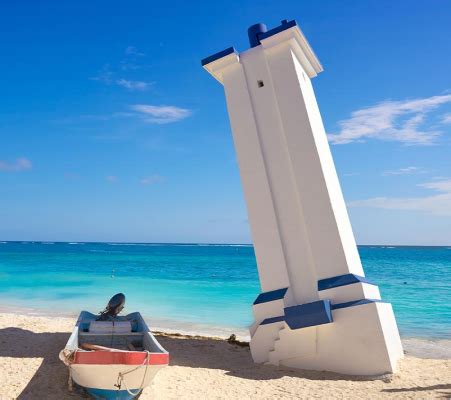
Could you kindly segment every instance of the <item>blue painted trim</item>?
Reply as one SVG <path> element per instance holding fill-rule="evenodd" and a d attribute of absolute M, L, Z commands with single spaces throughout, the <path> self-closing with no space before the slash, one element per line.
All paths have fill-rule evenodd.
<path fill-rule="evenodd" d="M 288 289 L 289 288 L 281 288 L 283 289 L 278 289 L 273 291 L 265 292 L 261 293 L 256 299 L 253 304 L 255 304 L 254 305 L 272 301 L 277 300 L 284 298 L 285 295 Z"/>
<path fill-rule="evenodd" d="M 285 308 L 285 321 L 291 329 L 297 329 L 331 323 L 333 322 L 330 300 L 322 300 L 313 302 Z"/>
<path fill-rule="evenodd" d="M 267 318 L 260 323 L 260 325 L 264 325 L 273 323 L 278 322 L 284 321 L 285 320 L 285 316 L 279 316 L 275 317 Z"/>
<path fill-rule="evenodd" d="M 333 310 L 345 308 L 355 306 L 372 303 L 384 303 L 384 301 L 376 299 L 361 299 L 359 300 L 351 301 L 343 303 L 335 304 L 332 305 L 331 308 Z"/>
<path fill-rule="evenodd" d="M 101 400 L 131 400 L 138 396 L 142 390 L 134 389 L 136 390 L 129 390 L 134 393 L 136 392 L 135 396 L 130 395 L 126 390 L 111 390 L 103 389 L 89 388 L 85 388 L 87 393 L 89 393 L 94 399 Z"/>
<path fill-rule="evenodd" d="M 288 20 L 282 20 L 280 25 L 268 31 L 259 34 L 258 37 L 259 41 L 275 35 L 291 28 L 297 26 L 297 24 L 296 20 L 286 21 Z"/>
<path fill-rule="evenodd" d="M 203 59 L 202 59 L 201 63 L 203 67 L 204 66 L 210 63 L 226 56 L 233 53 L 237 53 L 235 48 L 233 46 L 226 49 L 207 57 Z"/>
<path fill-rule="evenodd" d="M 346 275 L 341 275 L 329 278 L 323 279 L 318 281 L 318 291 L 320 291 L 337 287 L 344 286 L 356 283 L 365 283 L 373 285 L 375 284 L 366 279 L 368 278 L 353 274 L 344 274 Z"/>
<path fill-rule="evenodd" d="M 331 304 L 329 300 L 323 300 L 305 304 L 284 308 L 285 315 L 275 317 L 267 318 L 260 323 L 260 325 L 264 325 L 282 321 L 286 321 L 291 329 L 297 329 L 331 323 L 333 322 L 332 311 L 339 309 L 373 303 L 385 303 L 384 301 L 376 299 L 361 299 L 343 303 Z"/>
<path fill-rule="evenodd" d="M 265 24 L 259 23 L 257 23 L 248 28 L 248 35 L 250 46 L 251 48 L 256 47 L 260 45 L 260 41 L 259 39 L 260 35 L 266 32 L 267 32 L 267 28 Z"/>

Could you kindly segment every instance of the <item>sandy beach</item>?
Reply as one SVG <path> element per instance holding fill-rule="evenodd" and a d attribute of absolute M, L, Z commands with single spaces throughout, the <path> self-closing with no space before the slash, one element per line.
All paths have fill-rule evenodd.
<path fill-rule="evenodd" d="M 189 337 L 170 334 L 159 334 L 158 339 L 171 354 L 171 365 L 158 374 L 152 386 L 143 391 L 142 399 L 302 399 L 319 398 L 335 399 L 392 398 L 449 398 L 451 394 L 451 363 L 449 359 L 425 359 L 408 356 L 403 359 L 400 365 L 400 372 L 389 379 L 370 380 L 343 376 L 326 372 L 298 371 L 270 366 L 255 365 L 252 361 L 248 347 L 233 345 L 222 339 L 203 337 Z M 79 391 L 69 392 L 67 382 L 67 370 L 58 358 L 58 353 L 64 346 L 74 323 L 73 318 L 53 318 L 5 313 L 1 313 L 0 319 L 0 399 L 78 399 L 87 398 Z"/>

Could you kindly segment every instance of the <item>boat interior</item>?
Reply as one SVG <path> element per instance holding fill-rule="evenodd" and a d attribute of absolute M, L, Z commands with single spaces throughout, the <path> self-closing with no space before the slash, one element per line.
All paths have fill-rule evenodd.
<path fill-rule="evenodd" d="M 105 321 L 98 321 L 98 316 L 84 311 L 80 316 L 78 331 L 78 340 L 77 347 L 88 351 L 90 346 L 102 346 L 107 348 L 125 351 L 142 351 L 146 350 L 155 353 L 164 351 L 148 330 L 147 326 L 139 313 L 133 313 L 125 316 L 117 317 L 111 320 Z"/>

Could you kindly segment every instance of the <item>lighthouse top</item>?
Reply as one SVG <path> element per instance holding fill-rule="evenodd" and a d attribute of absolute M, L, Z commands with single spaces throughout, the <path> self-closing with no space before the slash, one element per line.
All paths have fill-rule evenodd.
<path fill-rule="evenodd" d="M 289 43 L 310 78 L 314 77 L 323 70 L 322 66 L 295 20 L 288 21 L 283 19 L 280 25 L 267 31 L 266 24 L 259 23 L 251 26 L 248 30 L 250 48 L 244 52 L 250 51 L 261 46 L 265 49 L 276 47 L 285 43 Z M 225 67 L 239 61 L 240 53 L 232 46 L 201 60 L 202 66 L 220 82 L 222 83 L 222 75 L 221 70 Z"/>

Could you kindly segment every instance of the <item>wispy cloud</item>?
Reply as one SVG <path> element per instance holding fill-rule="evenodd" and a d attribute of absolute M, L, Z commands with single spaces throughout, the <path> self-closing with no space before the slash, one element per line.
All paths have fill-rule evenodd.
<path fill-rule="evenodd" d="M 124 71 L 134 70 L 138 70 L 144 67 L 140 59 L 147 55 L 133 46 L 129 46 L 124 50 L 125 57 L 120 63 L 120 69 Z"/>
<path fill-rule="evenodd" d="M 424 173 L 425 171 L 421 168 L 413 166 L 408 166 L 410 167 L 400 168 L 396 170 L 391 170 L 383 172 L 382 175 L 386 176 L 395 175 L 409 175 L 413 174 Z"/>
<path fill-rule="evenodd" d="M 447 179 L 443 180 L 439 180 L 420 184 L 418 186 L 428 189 L 435 190 L 441 192 L 447 192 L 451 193 L 451 179 Z M 451 208 L 451 203 L 450 206 Z"/>
<path fill-rule="evenodd" d="M 442 119 L 442 123 L 445 124 L 451 124 L 451 113 L 449 113 L 444 115 L 443 115 Z"/>
<path fill-rule="evenodd" d="M 425 120 L 427 115 L 441 106 L 451 102 L 451 94 L 411 100 L 399 101 L 385 101 L 372 106 L 355 111 L 351 114 L 351 118 L 337 122 L 341 130 L 337 133 L 332 133 L 328 135 L 330 142 L 334 144 L 345 144 L 355 142 L 361 142 L 367 139 L 375 139 L 389 141 L 397 141 L 405 144 L 414 145 L 431 145 L 443 132 L 437 126 L 433 124 L 429 127 L 425 126 Z M 444 121 L 442 118 L 441 122 L 443 125 Z"/>
<path fill-rule="evenodd" d="M 113 75 L 114 75 L 109 64 L 105 64 L 97 74 L 96 76 L 89 78 L 92 80 L 101 82 L 108 85 L 112 83 L 113 81 Z"/>
<path fill-rule="evenodd" d="M 165 178 L 157 174 L 153 174 L 155 175 L 148 176 L 141 179 L 140 182 L 143 185 L 151 185 L 164 182 L 165 180 Z"/>
<path fill-rule="evenodd" d="M 352 201 L 348 203 L 348 206 L 353 207 L 357 207 L 374 208 L 391 210 L 418 211 L 429 214 L 436 215 L 451 216 L 451 179 L 444 179 L 446 180 L 435 181 L 419 184 L 420 187 L 437 192 L 438 193 L 422 197 L 409 197 L 401 198 L 379 197 L 362 200 Z"/>
<path fill-rule="evenodd" d="M 118 79 L 117 81 L 116 79 L 116 84 L 127 89 L 134 91 L 134 90 L 139 91 L 144 91 L 149 89 L 152 84 L 152 83 L 141 81 L 137 81 L 122 79 Z"/>
<path fill-rule="evenodd" d="M 173 106 L 159 106 L 138 104 L 130 106 L 130 109 L 138 113 L 143 117 L 145 121 L 152 123 L 159 124 L 165 124 L 179 121 L 188 117 L 193 113 L 190 110 Z"/>
<path fill-rule="evenodd" d="M 117 66 L 114 62 L 113 66 L 109 63 L 105 64 L 95 76 L 89 79 L 100 82 L 107 85 L 116 85 L 131 90 L 143 91 L 148 89 L 155 83 L 139 80 L 133 80 L 124 78 L 120 72 L 118 73 L 119 70 L 125 71 L 132 70 L 137 70 L 141 67 L 138 62 L 138 57 L 144 57 L 146 53 L 140 52 L 135 46 L 130 46 L 125 49 L 125 59 L 120 62 Z"/>
<path fill-rule="evenodd" d="M 32 162 L 28 159 L 24 157 L 20 157 L 15 160 L 16 161 L 11 162 L 0 160 L 0 172 L 19 172 L 29 170 L 33 169 L 32 168 Z"/>
<path fill-rule="evenodd" d="M 96 76 L 91 78 L 91 80 L 97 81 L 102 83 L 106 85 L 115 85 L 134 91 L 144 91 L 149 89 L 155 83 L 136 80 L 130 80 L 122 78 L 115 78 L 115 73 L 111 71 L 109 65 L 105 65 L 99 72 Z"/>
<path fill-rule="evenodd" d="M 109 175 L 105 177 L 106 180 L 111 183 L 116 183 L 118 180 L 117 176 L 111 175 Z"/>
<path fill-rule="evenodd" d="M 125 50 L 125 54 L 129 56 L 133 56 L 142 57 L 146 55 L 145 53 L 140 51 L 134 46 L 127 46 Z"/>

